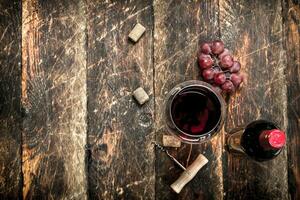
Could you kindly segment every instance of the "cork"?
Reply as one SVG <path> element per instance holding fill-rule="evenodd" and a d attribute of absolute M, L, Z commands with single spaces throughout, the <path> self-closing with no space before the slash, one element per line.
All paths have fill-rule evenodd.
<path fill-rule="evenodd" d="M 137 23 L 130 33 L 129 34 L 130 41 L 131 39 L 133 42 L 137 42 L 143 34 L 145 31 L 146 30 L 145 27 L 138 23 Z"/>
<path fill-rule="evenodd" d="M 149 96 L 148 95 L 142 87 L 140 87 L 136 89 L 133 93 L 134 98 L 137 100 L 140 105 L 142 105 L 148 101 L 149 100 Z"/>
<path fill-rule="evenodd" d="M 173 147 L 177 148 L 181 146 L 181 140 L 175 136 L 171 135 L 163 135 L 163 146 L 168 147 Z"/>

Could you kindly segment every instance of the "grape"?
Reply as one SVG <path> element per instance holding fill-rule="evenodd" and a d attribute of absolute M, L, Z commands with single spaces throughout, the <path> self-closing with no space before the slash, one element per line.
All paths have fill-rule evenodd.
<path fill-rule="evenodd" d="M 230 79 L 235 87 L 239 87 L 240 84 L 243 80 L 241 75 L 234 73 L 232 75 L 231 73 Z"/>
<path fill-rule="evenodd" d="M 221 68 L 222 66 L 225 70 L 226 69 L 230 68 L 233 64 L 233 59 L 231 55 L 225 55 L 221 60 L 220 65 L 221 63 Z"/>
<path fill-rule="evenodd" d="M 215 72 L 214 71 L 214 70 L 210 68 L 208 69 L 203 70 L 202 75 L 204 79 L 209 80 L 213 79 L 214 77 Z"/>
<path fill-rule="evenodd" d="M 217 57 L 221 60 L 225 55 L 230 55 L 231 54 L 229 50 L 225 48 L 224 51 Z"/>
<path fill-rule="evenodd" d="M 217 84 L 221 85 L 226 81 L 226 77 L 224 73 L 222 72 L 218 72 L 220 73 L 215 74 L 214 78 L 214 82 Z"/>
<path fill-rule="evenodd" d="M 210 54 L 211 52 L 211 48 L 209 43 L 203 43 L 201 46 L 201 52 L 205 54 Z"/>
<path fill-rule="evenodd" d="M 204 69 L 212 67 L 213 63 L 213 61 L 210 55 L 208 55 L 201 53 L 198 59 L 198 62 L 201 69 Z"/>
<path fill-rule="evenodd" d="M 232 73 L 234 73 L 239 72 L 239 71 L 241 67 L 240 63 L 238 61 L 234 61 L 232 67 L 228 70 Z"/>
<path fill-rule="evenodd" d="M 230 80 L 226 80 L 225 82 L 221 87 L 223 90 L 224 91 L 228 93 L 231 93 L 235 91 L 235 88 L 233 84 Z"/>
<path fill-rule="evenodd" d="M 224 48 L 224 43 L 222 41 L 218 40 L 214 41 L 212 44 L 212 48 L 211 48 L 213 53 L 217 55 L 223 52 Z"/>

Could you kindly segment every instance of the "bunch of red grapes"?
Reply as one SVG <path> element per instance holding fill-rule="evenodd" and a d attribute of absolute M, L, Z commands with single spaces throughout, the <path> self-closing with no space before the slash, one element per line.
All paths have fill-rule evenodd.
<path fill-rule="evenodd" d="M 201 70 L 201 74 L 203 78 L 206 82 L 211 83 L 217 91 L 221 92 L 222 91 L 226 93 L 231 93 L 235 91 L 240 85 L 243 81 L 243 77 L 239 72 L 241 67 L 240 63 L 234 59 L 229 50 L 224 47 L 224 43 L 219 40 L 214 40 L 216 41 L 203 43 L 200 48 L 198 59 L 199 66 Z"/>

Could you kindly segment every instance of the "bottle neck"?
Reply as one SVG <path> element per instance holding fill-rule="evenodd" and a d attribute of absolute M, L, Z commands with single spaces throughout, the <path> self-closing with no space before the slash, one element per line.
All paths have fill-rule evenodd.
<path fill-rule="evenodd" d="M 274 129 L 270 130 L 265 130 L 260 133 L 259 140 L 260 145 L 263 149 L 268 150 L 280 150 L 285 145 L 286 139 L 285 133 L 277 129 Z"/>

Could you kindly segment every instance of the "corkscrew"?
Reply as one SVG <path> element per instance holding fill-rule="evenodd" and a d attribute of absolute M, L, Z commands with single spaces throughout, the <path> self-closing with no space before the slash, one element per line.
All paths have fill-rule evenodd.
<path fill-rule="evenodd" d="M 166 153 L 166 155 L 178 165 L 181 169 L 186 170 L 186 168 L 174 157 L 167 151 L 167 149 L 155 142 L 152 143 L 160 150 Z"/>
<path fill-rule="evenodd" d="M 152 142 L 158 149 L 166 153 L 168 157 L 176 163 L 180 168 L 184 170 L 184 171 L 180 176 L 171 186 L 171 187 L 176 193 L 180 193 L 180 192 L 185 185 L 191 180 L 192 180 L 197 173 L 208 161 L 206 157 L 204 155 L 200 154 L 198 156 L 192 164 L 186 168 L 174 157 L 167 151 L 167 149 L 155 142 Z"/>

